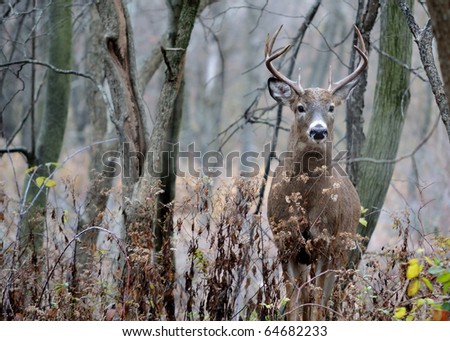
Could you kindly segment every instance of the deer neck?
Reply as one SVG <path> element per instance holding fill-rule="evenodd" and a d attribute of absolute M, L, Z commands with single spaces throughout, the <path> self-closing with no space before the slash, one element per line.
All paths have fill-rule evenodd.
<path fill-rule="evenodd" d="M 288 156 L 285 160 L 285 171 L 297 176 L 301 175 L 305 175 L 309 178 L 317 180 L 317 177 L 324 175 L 329 175 L 331 172 L 332 150 L 332 135 L 323 143 L 319 144 L 310 142 L 305 134 L 295 130 L 292 130 L 290 134 L 288 145 Z"/>

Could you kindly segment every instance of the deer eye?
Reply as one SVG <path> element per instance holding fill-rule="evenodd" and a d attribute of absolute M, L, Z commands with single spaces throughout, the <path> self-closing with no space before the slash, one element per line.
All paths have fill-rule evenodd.
<path fill-rule="evenodd" d="M 330 105 L 329 110 L 329 111 L 331 114 L 334 110 L 334 105 Z"/>
<path fill-rule="evenodd" d="M 305 109 L 303 105 L 298 105 L 298 108 L 297 108 L 300 113 L 304 113 L 305 111 Z"/>

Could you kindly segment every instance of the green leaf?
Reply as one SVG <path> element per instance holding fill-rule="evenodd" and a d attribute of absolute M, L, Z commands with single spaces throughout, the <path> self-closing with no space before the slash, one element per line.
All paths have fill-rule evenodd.
<path fill-rule="evenodd" d="M 361 217 L 359 220 L 359 222 L 362 226 L 367 227 L 368 222 L 367 221 L 364 217 Z"/>
<path fill-rule="evenodd" d="M 412 297 L 413 296 L 419 291 L 420 287 L 420 281 L 416 278 L 415 278 L 409 283 L 407 291 L 408 296 Z"/>
<path fill-rule="evenodd" d="M 64 209 L 63 212 L 62 219 L 64 223 L 67 223 L 68 221 L 67 217 L 69 213 L 67 209 Z"/>
<path fill-rule="evenodd" d="M 27 174 L 29 174 L 33 172 L 39 167 L 36 166 L 34 166 L 29 168 L 24 172 Z"/>
<path fill-rule="evenodd" d="M 413 321 L 414 320 L 414 316 L 412 315 L 408 315 L 406 319 L 404 320 L 409 321 Z"/>
<path fill-rule="evenodd" d="M 400 308 L 395 308 L 394 315 L 394 317 L 398 319 L 402 319 L 406 314 L 406 308 L 404 307 L 398 307 Z"/>
<path fill-rule="evenodd" d="M 417 303 L 417 307 L 419 307 L 426 303 L 426 300 L 424 299 L 418 299 L 416 305 Z"/>
<path fill-rule="evenodd" d="M 450 301 L 448 302 L 446 302 L 442 304 L 441 309 L 446 311 L 450 311 Z"/>
<path fill-rule="evenodd" d="M 106 250 L 100 248 L 98 249 L 97 250 L 99 255 L 102 256 L 108 253 Z"/>
<path fill-rule="evenodd" d="M 45 182 L 45 186 L 49 188 L 54 187 L 56 186 L 56 182 L 54 180 L 47 178 L 47 181 Z"/>
<path fill-rule="evenodd" d="M 450 281 L 450 272 L 446 271 L 446 272 L 437 277 L 437 282 L 440 283 L 445 283 Z"/>
<path fill-rule="evenodd" d="M 426 286 L 430 291 L 433 291 L 433 286 L 429 280 L 427 278 L 423 277 L 422 276 L 421 280 Z"/>
<path fill-rule="evenodd" d="M 42 176 L 35 179 L 37 187 L 42 187 L 45 183 L 45 186 L 49 188 L 54 187 L 56 186 L 56 182 L 53 180 Z"/>
<path fill-rule="evenodd" d="M 435 304 L 433 299 L 429 298 L 426 298 L 425 300 L 426 304 L 430 305 L 434 305 Z"/>
<path fill-rule="evenodd" d="M 429 257 L 425 256 L 423 257 L 426 262 L 431 266 L 435 266 L 435 262 L 432 261 Z"/>
<path fill-rule="evenodd" d="M 45 181 L 46 177 L 41 176 L 41 177 L 36 178 L 36 185 L 39 187 L 41 187 Z"/>
<path fill-rule="evenodd" d="M 45 164 L 45 165 L 47 168 L 51 166 L 55 166 L 53 167 L 57 168 L 61 165 L 59 163 L 55 162 L 48 162 L 46 163 Z"/>
<path fill-rule="evenodd" d="M 378 308 L 377 311 L 381 312 L 386 315 L 389 315 L 389 311 L 386 309 Z"/>
<path fill-rule="evenodd" d="M 280 306 L 282 306 L 282 307 L 286 305 L 290 300 L 288 297 L 283 297 L 281 301 L 280 302 Z"/>
<path fill-rule="evenodd" d="M 365 207 L 361 206 L 361 214 L 365 214 L 368 210 L 368 208 L 363 208 Z"/>
<path fill-rule="evenodd" d="M 448 294 L 450 291 L 450 281 L 448 282 L 446 282 L 443 286 L 443 294 Z"/>
<path fill-rule="evenodd" d="M 423 268 L 424 267 L 420 265 L 418 261 L 418 259 L 411 259 L 408 263 L 408 269 L 407 267 L 406 275 L 407 279 L 412 279 L 418 276 Z"/>
<path fill-rule="evenodd" d="M 432 274 L 433 275 L 438 275 L 445 271 L 445 269 L 440 266 L 433 266 L 428 269 L 428 273 Z"/>

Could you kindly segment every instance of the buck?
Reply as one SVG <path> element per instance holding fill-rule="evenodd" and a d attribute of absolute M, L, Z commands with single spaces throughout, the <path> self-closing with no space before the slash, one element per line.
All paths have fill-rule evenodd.
<path fill-rule="evenodd" d="M 350 249 L 355 247 L 354 238 L 360 215 L 360 201 L 355 188 L 347 177 L 332 168 L 333 131 L 334 113 L 336 107 L 346 100 L 349 94 L 368 65 L 368 58 L 363 39 L 358 29 L 355 26 L 360 46 L 354 46 L 361 58 L 358 66 L 351 74 L 336 83 L 330 85 L 328 89 L 316 88 L 302 88 L 299 76 L 297 81 L 290 80 L 273 66 L 272 62 L 289 50 L 289 45 L 273 53 L 272 50 L 282 25 L 271 39 L 267 36 L 265 51 L 265 64 L 274 77 L 268 78 L 268 86 L 270 94 L 277 102 L 287 106 L 292 110 L 294 117 L 288 141 L 288 150 L 291 156 L 280 161 L 273 178 L 268 199 L 268 217 L 281 260 L 288 301 L 285 312 L 289 319 L 317 320 L 325 318 L 327 305 L 335 283 L 336 271 L 343 268 L 347 263 Z"/>

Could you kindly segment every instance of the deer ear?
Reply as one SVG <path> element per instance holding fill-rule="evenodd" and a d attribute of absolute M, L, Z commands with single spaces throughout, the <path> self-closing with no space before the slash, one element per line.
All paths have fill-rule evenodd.
<path fill-rule="evenodd" d="M 358 82 L 358 79 L 348 83 L 340 88 L 339 88 L 334 92 L 333 90 L 332 94 L 335 105 L 338 105 L 349 98 L 351 92 L 354 88 Z"/>
<path fill-rule="evenodd" d="M 268 79 L 268 86 L 270 94 L 278 103 L 284 104 L 288 104 L 290 100 L 294 93 L 291 87 L 286 83 L 285 82 L 273 77 L 272 77 Z"/>

